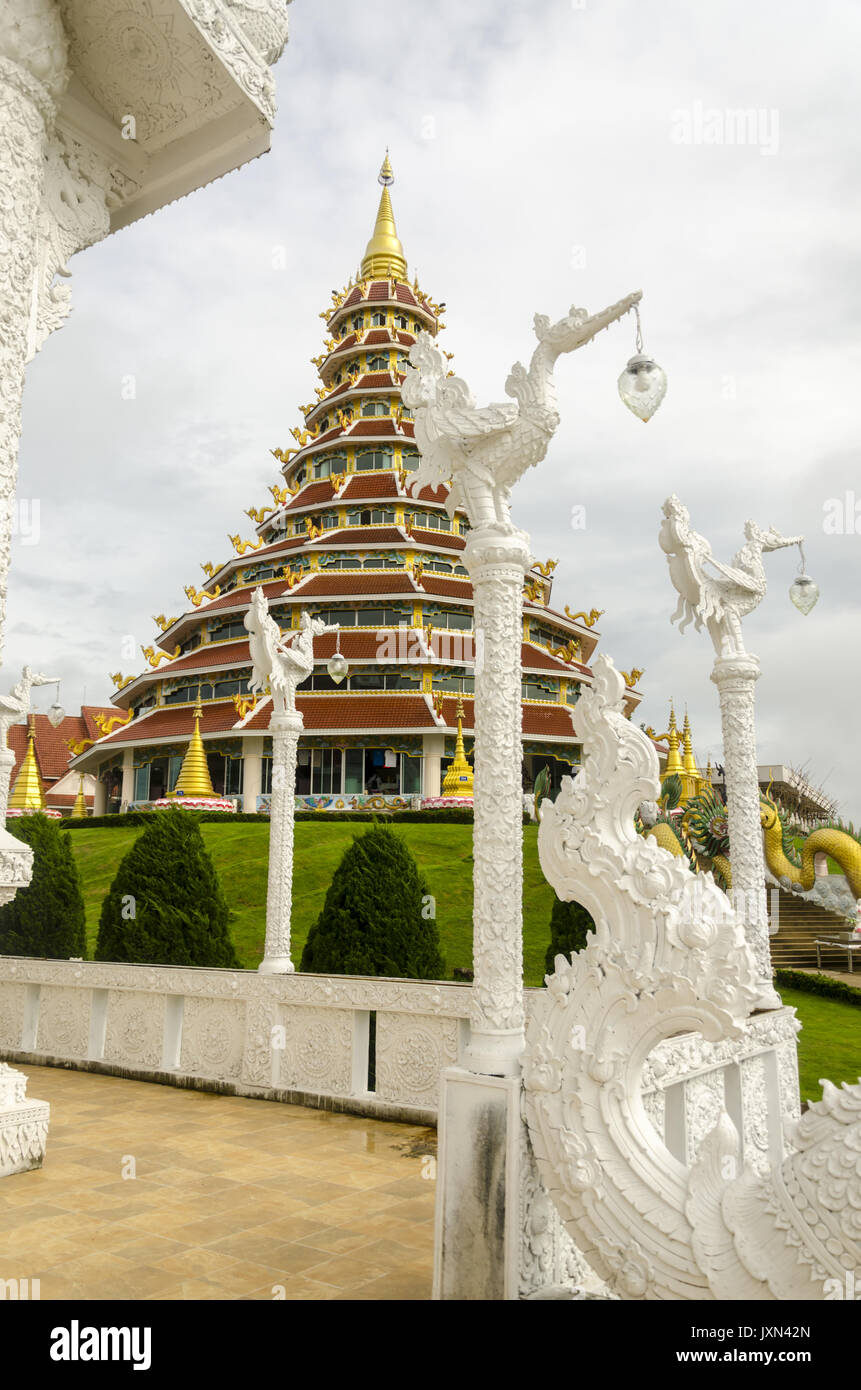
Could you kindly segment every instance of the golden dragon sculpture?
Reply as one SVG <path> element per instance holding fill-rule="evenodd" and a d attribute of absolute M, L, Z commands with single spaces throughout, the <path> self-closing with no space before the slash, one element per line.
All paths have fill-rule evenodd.
<path fill-rule="evenodd" d="M 135 679 L 134 675 L 124 677 L 120 671 L 116 673 L 109 673 L 109 677 L 114 684 L 115 690 L 121 690 Z"/>
<path fill-rule="evenodd" d="M 142 652 L 152 668 L 157 668 L 162 661 L 173 661 L 180 655 L 181 647 L 177 645 L 173 654 L 163 651 L 156 652 L 153 646 L 145 647 L 141 647 Z M 93 717 L 98 719 L 98 715 Z"/>
<path fill-rule="evenodd" d="M 606 611 L 593 608 L 588 615 L 584 612 L 572 613 L 567 604 L 564 609 L 565 614 L 571 621 L 580 621 L 590 629 Z"/>
<path fill-rule="evenodd" d="M 134 709 L 129 709 L 124 715 L 110 716 L 100 713 L 94 714 L 93 718 L 103 737 L 111 732 L 115 727 L 127 725 L 134 718 Z"/>
<path fill-rule="evenodd" d="M 801 866 L 797 865 L 788 858 L 784 850 L 783 827 L 777 807 L 769 799 L 761 798 L 761 823 L 763 828 L 766 863 L 776 878 L 786 877 L 807 891 L 815 885 L 815 855 L 820 852 L 827 854 L 839 865 L 855 898 L 861 900 L 861 844 L 851 835 L 837 827 L 827 826 L 816 828 L 805 839 L 800 846 Z"/>

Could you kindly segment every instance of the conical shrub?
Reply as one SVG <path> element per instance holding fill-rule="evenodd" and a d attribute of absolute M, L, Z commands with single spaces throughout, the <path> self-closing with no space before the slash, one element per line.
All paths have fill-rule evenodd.
<path fill-rule="evenodd" d="M 302 956 L 300 970 L 309 972 L 431 979 L 442 979 L 445 966 L 440 947 L 434 901 L 403 838 L 380 824 L 353 840 L 335 871 L 320 916 L 310 930 Z"/>
<path fill-rule="evenodd" d="M 239 964 L 229 930 L 230 911 L 197 822 L 185 811 L 177 809 L 156 814 L 124 857 L 101 910 L 95 959 L 149 964 L 236 968 Z"/>
<path fill-rule="evenodd" d="M 33 848 L 34 858 L 32 881 L 26 888 L 19 888 L 13 900 L 0 908 L 0 954 L 32 956 L 56 959 L 83 958 L 86 953 L 85 909 L 76 865 L 68 836 L 62 831 L 58 822 L 35 812 L 9 823 L 10 833 Z"/>
<path fill-rule="evenodd" d="M 552 974 L 555 968 L 555 957 L 560 954 L 569 957 L 583 950 L 588 943 L 588 934 L 594 930 L 594 922 L 588 911 L 579 903 L 572 901 L 564 901 L 555 898 L 550 922 L 551 940 L 545 958 L 545 973 Z"/>

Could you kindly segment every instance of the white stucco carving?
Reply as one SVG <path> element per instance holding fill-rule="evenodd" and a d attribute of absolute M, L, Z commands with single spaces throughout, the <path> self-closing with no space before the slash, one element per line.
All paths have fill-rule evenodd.
<path fill-rule="evenodd" d="M 631 309 L 640 299 L 638 292 L 594 316 L 574 307 L 554 325 L 546 316 L 536 315 L 534 325 L 538 343 L 527 369 L 516 362 L 505 385 L 514 402 L 479 408 L 464 380 L 447 375 L 447 362 L 428 333 L 418 334 L 402 389 L 403 400 L 414 410 L 415 436 L 422 457 L 409 489 L 452 482 L 446 505 L 451 513 L 458 506 L 466 508 L 471 527 L 462 559 L 473 583 L 476 638 L 480 633 L 482 657 L 475 670 L 475 737 L 473 966 L 474 970 L 471 1040 L 464 1059 L 473 1072 L 492 1075 L 516 1075 L 523 1046 L 522 937 L 521 635 L 523 578 L 530 565 L 529 537 L 510 522 L 510 494 L 515 481 L 543 458 L 559 421 L 553 372 L 558 356 L 574 351 Z"/>
<path fill-rule="evenodd" d="M 728 566 L 713 558 L 709 542 L 691 528 L 688 509 L 673 495 L 664 504 L 659 543 L 667 558 L 670 576 L 680 598 L 672 621 L 680 619 L 682 631 L 692 619 L 697 629 L 706 626 L 714 646 L 715 660 L 711 678 L 718 688 L 722 724 L 729 835 L 731 847 L 734 898 L 745 921 L 748 939 L 757 958 L 761 1008 L 778 1008 L 780 1001 L 772 986 L 755 733 L 755 683 L 760 673 L 759 660 L 744 647 L 742 621 L 762 600 L 768 590 L 762 553 L 798 544 L 803 537 L 784 537 L 773 528 L 763 529 L 750 520 L 744 524 L 745 543 Z"/>
<path fill-rule="evenodd" d="M 596 922 L 588 946 L 569 961 L 561 955 L 531 1016 L 524 1059 L 524 1106 L 541 1179 L 555 1201 L 572 1239 L 613 1293 L 624 1299 L 824 1298 L 825 1281 L 857 1266 L 861 1253 L 860 1087 L 826 1088 L 824 1099 L 789 1129 L 790 1153 L 783 1144 L 781 1107 L 792 1072 L 790 1011 L 750 1015 L 759 993 L 755 959 L 731 904 L 709 875 L 694 875 L 685 863 L 635 834 L 632 815 L 640 801 L 655 797 L 658 766 L 652 742 L 621 715 L 623 679 L 603 655 L 595 661 L 593 686 L 578 703 L 586 762 L 576 782 L 566 778 L 556 803 L 544 803 L 538 840 L 542 868 L 559 896 L 584 903 Z M 661 1090 L 665 1103 L 643 1102 Z"/>
<path fill-rule="evenodd" d="M 0 1061 L 0 1178 L 42 1166 L 46 1146 L 50 1114 L 49 1104 L 26 1097 L 27 1076 Z"/>

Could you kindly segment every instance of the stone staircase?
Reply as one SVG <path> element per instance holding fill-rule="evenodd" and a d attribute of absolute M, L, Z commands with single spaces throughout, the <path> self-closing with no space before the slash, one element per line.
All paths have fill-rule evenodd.
<path fill-rule="evenodd" d="M 772 963 L 778 968 L 816 969 L 816 949 L 814 943 L 817 937 L 828 936 L 845 933 L 851 928 L 845 919 L 823 907 L 806 901 L 779 889 L 779 931 L 770 938 Z M 822 969 L 848 970 L 847 952 L 836 949 L 822 948 Z M 861 988 L 861 952 L 854 956 L 853 965 Z M 769 905 L 771 910 L 771 889 L 769 889 Z"/>

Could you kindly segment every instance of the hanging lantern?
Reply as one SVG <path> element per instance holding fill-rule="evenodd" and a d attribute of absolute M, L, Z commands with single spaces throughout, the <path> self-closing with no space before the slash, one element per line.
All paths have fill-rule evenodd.
<path fill-rule="evenodd" d="M 663 370 L 648 354 L 644 353 L 639 308 L 635 306 L 637 326 L 636 337 L 636 353 L 630 359 L 618 379 L 619 394 L 623 402 L 632 413 L 645 423 L 654 415 L 666 394 L 667 379 Z"/>
<path fill-rule="evenodd" d="M 345 678 L 349 670 L 349 666 L 347 661 L 340 652 L 339 648 L 340 636 L 340 628 L 337 633 L 335 651 L 333 655 L 327 663 L 327 673 L 336 685 L 339 685 Z"/>
<path fill-rule="evenodd" d="M 819 599 L 819 588 L 814 579 L 805 572 L 805 563 L 803 545 L 799 542 L 800 561 L 799 572 L 789 590 L 789 594 L 792 604 L 804 615 L 808 615 Z"/>
<path fill-rule="evenodd" d="M 65 710 L 59 702 L 59 681 L 56 688 L 56 697 L 54 702 L 48 711 L 47 716 L 52 727 L 56 728 L 62 723 L 66 716 Z"/>

